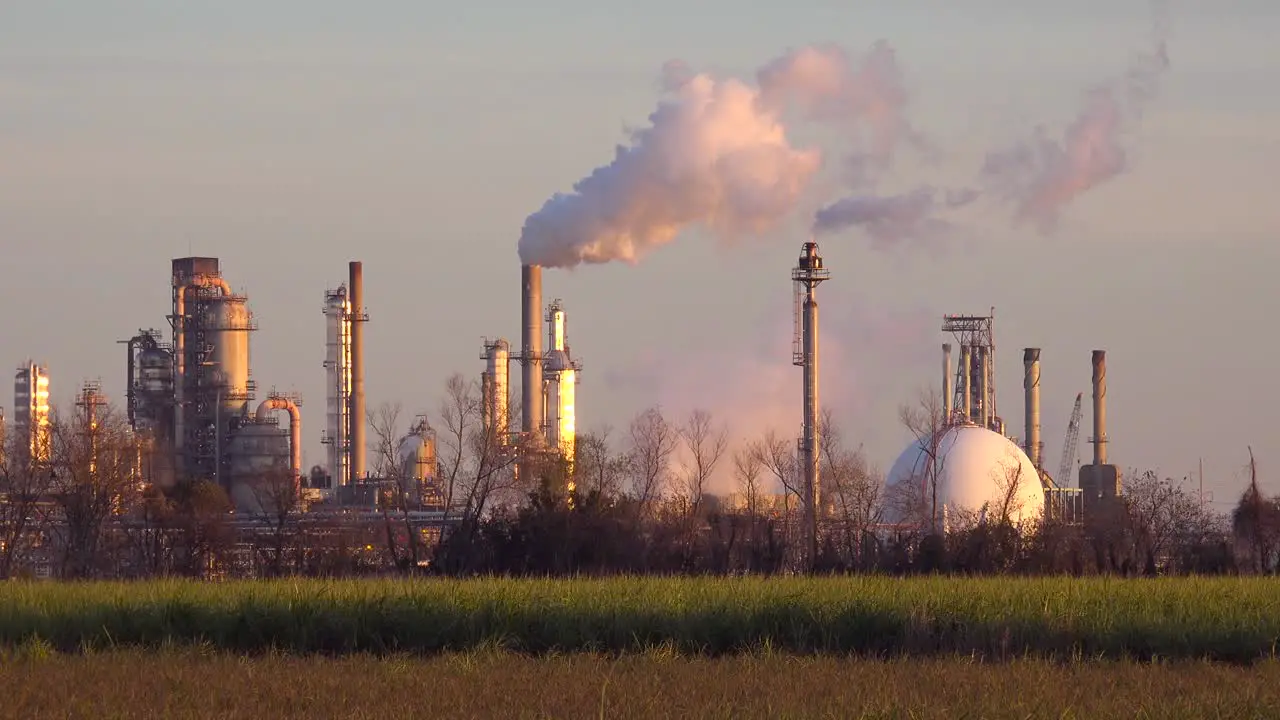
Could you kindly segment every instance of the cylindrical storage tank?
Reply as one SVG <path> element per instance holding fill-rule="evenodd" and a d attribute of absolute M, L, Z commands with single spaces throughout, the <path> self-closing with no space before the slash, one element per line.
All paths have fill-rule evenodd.
<path fill-rule="evenodd" d="M 1043 515 L 1045 499 L 1038 472 L 1022 449 L 1002 435 L 971 423 L 945 428 L 932 437 L 911 443 L 892 466 L 886 480 L 886 522 L 928 528 L 935 517 L 942 518 L 944 511 L 952 528 L 984 519 L 994 523 L 1005 517 L 1015 523 L 1036 524 Z"/>
<path fill-rule="evenodd" d="M 431 436 L 412 433 L 401 440 L 398 452 L 399 463 L 404 477 L 417 481 L 423 481 L 434 477 L 436 473 L 435 441 Z"/>
<path fill-rule="evenodd" d="M 140 388 L 144 394 L 166 395 L 172 393 L 173 385 L 172 354 L 160 348 L 148 348 L 141 351 L 138 356 Z"/>
<path fill-rule="evenodd" d="M 211 330 L 212 361 L 224 387 L 222 404 L 225 412 L 239 414 L 247 405 L 250 374 L 250 333 L 253 329 L 252 316 L 243 297 L 232 296 L 217 299 L 209 305 L 209 313 L 213 316 L 206 319 Z"/>
<path fill-rule="evenodd" d="M 295 482 L 290 469 L 290 448 L 289 433 L 274 423 L 251 422 L 241 426 L 226 447 L 229 458 L 231 496 L 239 512 L 275 512 L 274 504 L 291 496 L 287 484 Z"/>

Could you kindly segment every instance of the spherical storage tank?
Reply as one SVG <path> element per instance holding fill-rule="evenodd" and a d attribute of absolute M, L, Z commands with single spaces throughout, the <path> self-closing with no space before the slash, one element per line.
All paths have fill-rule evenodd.
<path fill-rule="evenodd" d="M 1022 449 L 1003 435 L 976 425 L 966 424 L 944 428 L 936 434 L 938 520 L 954 527 L 981 519 L 998 520 L 1007 508 L 1007 516 L 1015 523 L 1036 523 L 1043 516 L 1044 494 L 1037 470 Z M 886 479 L 886 521 L 896 524 L 927 524 L 931 516 L 934 499 L 931 462 L 933 442 L 928 437 L 910 444 L 893 465 Z"/>

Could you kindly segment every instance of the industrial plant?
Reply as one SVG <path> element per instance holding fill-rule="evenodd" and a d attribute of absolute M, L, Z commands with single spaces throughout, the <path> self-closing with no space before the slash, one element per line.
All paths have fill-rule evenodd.
<path fill-rule="evenodd" d="M 218 484 L 232 502 L 238 524 L 261 533 L 281 511 L 366 529 L 383 524 L 393 510 L 409 534 L 439 540 L 471 506 L 441 480 L 436 431 L 425 416 L 418 416 L 402 436 L 370 438 L 372 420 L 366 404 L 364 327 L 367 322 L 362 263 L 350 261 L 346 280 L 323 294 L 325 404 L 324 461 L 305 472 L 302 454 L 303 399 L 294 392 L 260 391 L 251 366 L 251 340 L 258 327 L 247 295 L 234 291 L 215 257 L 185 257 L 171 260 L 169 331 L 141 330 L 126 340 L 126 417 L 139 454 L 130 472 L 139 484 L 169 489 L 185 481 L 201 480 Z M 1048 519 L 1077 526 L 1121 495 L 1120 473 L 1107 460 L 1105 352 L 1093 353 L 1094 462 L 1080 468 L 1076 487 L 1071 487 L 1083 396 L 1077 396 L 1059 469 L 1046 469 L 1040 427 L 1041 350 L 1024 349 L 1025 431 L 1021 440 L 1009 434 L 996 402 L 995 312 L 985 315 L 945 315 L 941 329 L 954 341 L 943 344 L 942 394 L 886 477 L 884 511 L 873 527 L 885 537 L 948 531 L 990 518 L 1029 526 Z M 520 347 L 501 337 L 481 338 L 477 427 L 484 450 L 474 473 L 510 475 L 512 488 L 523 474 L 555 483 L 572 508 L 578 452 L 577 386 L 583 366 L 570 349 L 566 304 L 558 298 L 544 305 L 541 265 L 521 265 Z M 813 567 L 830 532 L 833 488 L 823 487 L 821 448 L 819 285 L 832 278 L 816 242 L 808 241 L 788 274 L 794 290 L 793 365 L 800 367 L 801 425 L 794 449 L 795 563 Z M 7 421 L 0 414 L 0 432 L 12 436 L 6 446 L 25 467 L 49 465 L 52 431 L 48 368 L 28 360 L 15 375 L 14 407 Z M 91 423 L 106 402 L 97 383 L 88 383 L 76 403 Z M 520 394 L 513 394 L 512 362 L 521 364 Z M 791 513 L 786 501 L 771 506 Z"/>

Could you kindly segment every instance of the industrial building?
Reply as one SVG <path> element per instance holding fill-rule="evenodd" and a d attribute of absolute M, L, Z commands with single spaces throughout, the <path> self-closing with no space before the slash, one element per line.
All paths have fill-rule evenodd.
<path fill-rule="evenodd" d="M 510 363 L 514 360 L 522 365 L 520 448 L 527 454 L 557 456 L 572 464 L 576 450 L 576 388 L 583 365 L 573 357 L 568 341 L 566 312 L 563 301 L 555 299 L 542 314 L 542 267 L 524 264 L 522 271 L 521 311 L 522 343 L 519 353 L 512 353 L 509 342 L 504 338 L 484 339 L 480 357 L 486 364 L 481 376 L 485 436 L 501 447 L 514 447 L 513 432 L 510 428 Z M 544 321 L 547 327 L 546 350 L 542 349 Z"/>
<path fill-rule="evenodd" d="M 23 467 L 32 467 L 50 462 L 52 458 L 52 437 L 50 395 L 50 380 L 48 368 L 29 360 L 17 369 L 14 385 L 14 401 L 12 425 L 13 440 L 12 449 L 14 456 L 9 460 Z"/>
<path fill-rule="evenodd" d="M 974 521 L 995 513 L 1014 522 L 1037 522 L 1042 518 L 1078 525 L 1121 494 L 1119 474 L 1106 460 L 1105 351 L 1093 352 L 1094 434 L 1094 462 L 1080 468 L 1078 488 L 1068 486 L 1075 459 L 1081 415 L 1081 395 L 1077 395 L 1064 442 L 1061 466 L 1053 474 L 1045 467 L 1040 415 L 1041 349 L 1025 348 L 1023 354 L 1024 420 L 1025 430 L 1021 445 L 1005 432 L 1005 423 L 996 410 L 994 313 L 983 316 L 944 315 L 942 331 L 952 333 L 959 342 L 960 358 L 953 368 L 951 343 L 943 344 L 943 396 L 941 409 L 916 440 L 897 459 L 886 478 L 887 520 L 891 525 L 935 528 L 943 531 L 960 520 Z"/>

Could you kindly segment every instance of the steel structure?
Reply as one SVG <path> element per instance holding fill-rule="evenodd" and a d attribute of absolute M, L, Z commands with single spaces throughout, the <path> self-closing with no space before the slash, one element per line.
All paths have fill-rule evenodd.
<path fill-rule="evenodd" d="M 952 406 L 961 416 L 949 418 L 949 424 L 959 421 L 970 422 L 1003 434 L 1003 420 L 997 415 L 995 371 L 994 312 L 994 307 L 988 316 L 960 315 L 945 315 L 941 331 L 952 333 L 961 349 L 961 361 L 956 370 L 955 394 L 952 400 Z"/>
<path fill-rule="evenodd" d="M 1074 405 L 1069 421 L 1066 436 L 1064 442 L 1058 475 L 1055 479 L 1060 486 L 1070 482 L 1070 478 L 1078 459 L 1078 444 L 1080 425 L 1082 418 L 1082 393 L 1078 393 Z"/>
<path fill-rule="evenodd" d="M 510 438 L 510 390 L 509 386 L 511 354 L 509 341 L 500 337 L 492 341 L 484 337 L 480 359 L 486 360 L 486 369 L 482 374 L 482 422 L 486 438 L 501 445 L 508 445 Z"/>
<path fill-rule="evenodd" d="M 164 342 L 159 330 L 140 330 L 134 337 L 119 342 L 127 345 L 126 407 L 129 425 L 137 433 L 146 435 L 160 445 L 167 447 L 171 442 L 174 422 L 174 397 L 175 389 L 173 371 L 174 356 L 171 344 Z"/>
<path fill-rule="evenodd" d="M 224 451 L 226 442 L 244 421 L 255 390 L 249 367 L 249 334 L 257 329 L 245 296 L 234 294 L 220 273 L 217 258 L 189 257 L 172 260 L 173 311 L 170 319 L 173 330 L 175 408 L 174 440 L 186 478 L 222 479 L 228 476 L 228 460 Z"/>
<path fill-rule="evenodd" d="M 323 365 L 326 370 L 326 426 L 320 439 L 327 449 L 327 470 L 330 483 L 343 484 L 349 481 L 351 462 L 350 427 L 352 382 L 351 359 L 352 352 L 351 321 L 352 313 L 346 283 L 325 292 L 323 311 L 326 327 L 326 357 Z"/>
<path fill-rule="evenodd" d="M 29 360 L 19 367 L 15 376 L 14 391 L 13 424 L 14 440 L 13 448 L 18 454 L 11 460 L 26 467 L 30 467 L 50 462 L 52 458 L 52 437 L 50 395 L 50 379 L 47 367 Z"/>
<path fill-rule="evenodd" d="M 542 316 L 540 312 L 542 299 L 542 267 L 537 265 L 522 265 L 522 291 L 521 295 L 522 323 L 521 349 L 518 358 L 522 365 L 522 433 L 531 441 L 538 444 L 543 438 L 545 416 L 543 404 L 545 390 L 544 386 L 542 336 Z"/>
<path fill-rule="evenodd" d="M 803 244 L 797 266 L 790 271 L 795 293 L 795 320 L 793 340 L 793 363 L 803 368 L 803 432 L 797 443 L 798 454 L 804 477 L 805 533 L 807 564 L 811 567 L 817 556 L 821 490 L 819 473 L 818 442 L 819 397 L 818 376 L 819 370 L 817 285 L 830 278 L 830 272 L 825 268 L 816 243 L 811 240 Z"/>
<path fill-rule="evenodd" d="M 562 301 L 557 298 L 548 307 L 545 319 L 548 324 L 548 350 L 545 355 L 544 368 L 546 423 L 546 438 L 548 447 L 560 453 L 567 461 L 572 462 L 575 453 L 576 431 L 576 416 L 575 399 L 578 374 L 582 368 L 581 363 L 573 359 L 566 337 L 566 316 Z"/>

